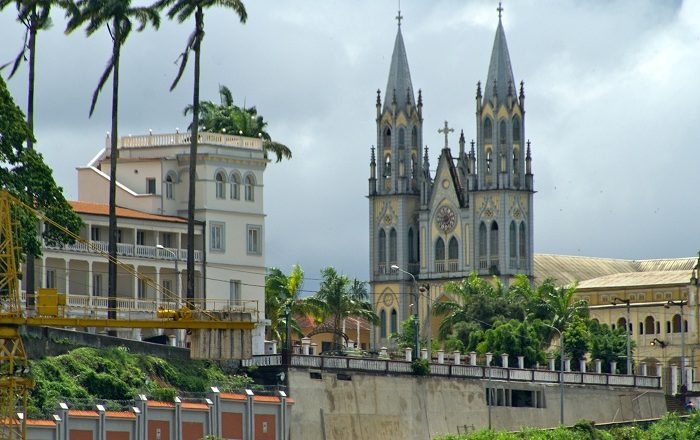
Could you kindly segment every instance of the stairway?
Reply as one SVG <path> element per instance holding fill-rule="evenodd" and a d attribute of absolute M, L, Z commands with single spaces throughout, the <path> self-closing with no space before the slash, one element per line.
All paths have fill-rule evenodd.
<path fill-rule="evenodd" d="M 687 411 L 685 409 L 685 399 L 683 395 L 678 395 L 674 396 L 666 395 L 665 398 L 668 412 L 674 412 L 679 415 L 687 414 Z"/>

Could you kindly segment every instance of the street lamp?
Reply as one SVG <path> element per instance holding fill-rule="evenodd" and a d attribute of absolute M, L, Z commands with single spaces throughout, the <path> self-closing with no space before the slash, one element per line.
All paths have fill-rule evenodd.
<path fill-rule="evenodd" d="M 615 297 L 612 302 L 613 305 L 623 304 L 622 303 L 626 304 L 626 329 L 625 327 L 626 335 L 626 342 L 627 370 L 628 375 L 632 374 L 631 363 L 631 353 L 630 330 L 631 325 L 630 320 L 630 299 L 622 299 L 618 297 Z"/>
<path fill-rule="evenodd" d="M 663 341 L 659 340 L 658 338 L 654 338 L 650 343 L 651 346 L 654 346 L 659 345 L 662 349 L 666 347 L 667 344 Z"/>
<path fill-rule="evenodd" d="M 682 385 L 687 386 L 686 381 L 686 376 L 685 371 L 686 367 L 685 362 L 685 336 L 684 307 L 688 304 L 688 300 L 675 301 L 669 300 L 664 306 L 664 308 L 668 309 L 672 306 L 678 306 L 680 309 L 680 319 L 681 341 L 681 368 L 682 376 L 681 381 Z"/>
<path fill-rule="evenodd" d="M 560 330 L 553 326 L 543 322 L 542 324 L 554 330 L 559 334 L 560 340 L 560 348 L 561 352 L 560 361 L 560 373 L 559 377 L 560 393 L 560 425 L 564 426 L 564 381 L 563 383 L 564 375 L 564 363 L 565 349 L 563 333 Z"/>
<path fill-rule="evenodd" d="M 395 265 L 391 265 L 391 269 L 400 272 L 407 274 L 411 277 L 413 282 L 414 288 L 414 292 L 415 306 L 413 312 L 414 324 L 415 330 L 414 353 L 413 359 L 419 359 L 419 351 L 420 347 L 419 342 L 419 328 L 418 305 L 418 285 L 415 276 L 411 273 L 400 268 L 398 265 L 394 264 Z"/>
<path fill-rule="evenodd" d="M 180 283 L 180 275 L 178 261 L 179 259 L 177 254 L 170 248 L 165 248 L 163 245 L 159 244 L 155 246 L 157 249 L 166 251 L 170 253 L 174 259 L 176 280 L 175 287 L 176 298 L 178 302 L 177 306 L 178 308 L 181 302 Z M 176 346 L 180 347 L 182 340 L 182 329 L 175 329 L 176 341 Z"/>

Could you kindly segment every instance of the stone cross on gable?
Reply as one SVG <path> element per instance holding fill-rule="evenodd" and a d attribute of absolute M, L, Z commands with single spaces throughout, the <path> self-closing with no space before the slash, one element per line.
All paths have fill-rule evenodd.
<path fill-rule="evenodd" d="M 501 4 L 501 2 L 499 2 L 499 5 L 497 9 L 498 13 L 498 17 L 500 21 L 502 14 L 502 12 L 504 9 Z"/>
<path fill-rule="evenodd" d="M 444 123 L 444 128 L 438 129 L 438 133 L 444 133 L 445 139 L 445 144 L 444 148 L 448 148 L 448 137 L 449 133 L 454 132 L 454 129 L 448 127 L 448 123 L 446 120 Z"/>

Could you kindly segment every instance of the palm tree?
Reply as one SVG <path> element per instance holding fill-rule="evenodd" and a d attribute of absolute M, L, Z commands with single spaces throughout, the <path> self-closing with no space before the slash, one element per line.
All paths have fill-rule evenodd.
<path fill-rule="evenodd" d="M 205 127 L 208 132 L 235 134 L 251 137 L 260 137 L 263 142 L 263 147 L 266 157 L 272 152 L 276 157 L 276 162 L 292 158 L 292 151 L 284 144 L 274 141 L 266 130 L 267 124 L 262 115 L 258 115 L 256 107 L 242 108 L 234 105 L 231 91 L 225 85 L 220 85 L 219 89 L 220 99 L 220 104 L 215 104 L 210 101 L 201 101 L 200 108 L 199 126 Z M 184 111 L 185 116 L 193 111 L 193 105 L 188 105 Z"/>
<path fill-rule="evenodd" d="M 116 171 L 118 155 L 117 145 L 118 139 L 118 104 L 120 51 L 131 31 L 135 19 L 139 24 L 137 31 L 142 31 L 150 22 L 155 28 L 159 27 L 160 19 L 157 10 L 152 7 L 131 7 L 131 0 L 79 0 L 74 3 L 69 3 L 68 13 L 69 19 L 65 33 L 70 33 L 87 22 L 86 33 L 89 37 L 105 24 L 112 40 L 112 54 L 93 94 L 89 115 L 92 116 L 100 92 L 110 75 L 112 75 L 112 99 L 110 163 L 109 200 L 109 227 L 108 250 L 109 257 L 108 274 L 108 318 L 116 320 L 116 310 L 117 270 L 116 263 L 117 245 L 116 182 L 117 176 Z"/>
<path fill-rule="evenodd" d="M 22 61 L 26 59 L 25 54 L 29 51 L 28 70 L 27 123 L 29 129 L 33 134 L 34 108 L 34 99 L 36 47 L 36 36 L 38 31 L 47 29 L 51 26 L 50 13 L 51 6 L 63 3 L 57 0 L 0 0 L 0 11 L 12 3 L 16 4 L 18 15 L 18 20 L 26 27 L 24 42 L 19 53 L 13 62 L 0 66 L 0 71 L 12 63 L 12 68 L 8 78 L 12 78 L 17 71 Z M 26 277 L 25 284 L 26 288 L 27 308 L 31 309 L 34 305 L 35 259 L 32 252 L 28 251 L 26 257 Z M 33 149 L 34 139 L 30 136 L 26 139 L 27 149 Z"/>
<path fill-rule="evenodd" d="M 323 320 L 331 320 L 333 332 L 333 344 L 336 349 L 342 347 L 341 338 L 344 336 L 341 329 L 343 320 L 348 317 L 361 317 L 375 324 L 380 320 L 373 311 L 365 283 L 356 279 L 352 281 L 345 275 L 340 275 L 333 267 L 327 267 L 321 271 L 322 275 L 322 281 L 318 292 L 306 301 L 318 309 Z"/>
<path fill-rule="evenodd" d="M 537 293 L 543 305 L 549 316 L 547 318 L 551 321 L 551 325 L 561 331 L 564 331 L 568 324 L 573 321 L 576 317 L 584 318 L 588 318 L 588 305 L 587 301 L 580 299 L 576 299 L 576 283 L 563 287 L 555 287 L 553 282 L 546 280 L 538 289 Z"/>
<path fill-rule="evenodd" d="M 289 275 L 285 275 L 279 268 L 270 268 L 266 276 L 265 287 L 265 317 L 271 321 L 268 332 L 268 339 L 287 342 L 287 319 L 289 316 L 289 330 L 299 335 L 303 335 L 298 323 L 293 317 L 298 316 L 316 315 L 318 311 L 305 300 L 300 298 L 303 285 L 304 273 L 300 265 L 293 265 Z"/>
<path fill-rule="evenodd" d="M 241 24 L 247 20 L 247 13 L 241 0 L 158 0 L 153 6 L 159 9 L 169 8 L 167 14 L 170 19 L 177 18 L 178 22 L 183 22 L 194 14 L 195 22 L 195 29 L 189 37 L 184 51 L 180 56 L 180 63 L 178 72 L 170 88 L 171 91 L 176 87 L 185 69 L 190 51 L 194 52 L 195 59 L 194 70 L 193 101 L 189 166 L 187 260 L 187 296 L 188 302 L 194 299 L 194 244 L 195 226 L 194 221 L 197 149 L 198 143 L 200 65 L 201 43 L 204 37 L 204 9 L 214 6 L 222 6 L 233 10 L 239 17 Z"/>

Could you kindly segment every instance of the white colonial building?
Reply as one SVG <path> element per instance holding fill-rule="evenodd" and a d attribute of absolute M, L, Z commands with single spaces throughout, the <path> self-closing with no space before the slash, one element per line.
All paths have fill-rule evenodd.
<path fill-rule="evenodd" d="M 210 307 L 225 305 L 253 310 L 258 324 L 253 334 L 253 352 L 262 355 L 264 343 L 264 285 L 265 267 L 264 242 L 263 175 L 267 162 L 260 139 L 200 132 L 197 164 L 195 250 L 195 298 Z M 172 299 L 167 292 L 183 296 L 186 287 L 188 169 L 190 133 L 171 134 L 122 137 L 119 141 L 119 156 L 117 170 L 118 257 L 121 263 L 117 280 L 120 308 L 146 308 L 142 303 L 155 304 Z M 45 248 L 37 264 L 36 287 L 54 287 L 67 294 L 71 305 L 85 304 L 92 308 L 107 304 L 107 260 L 100 251 L 106 252 L 108 232 L 109 136 L 102 151 L 84 167 L 78 168 L 78 201 L 71 203 L 85 223 L 80 235 L 97 247 L 79 243 L 58 248 Z M 133 277 L 132 270 L 144 276 Z"/>

